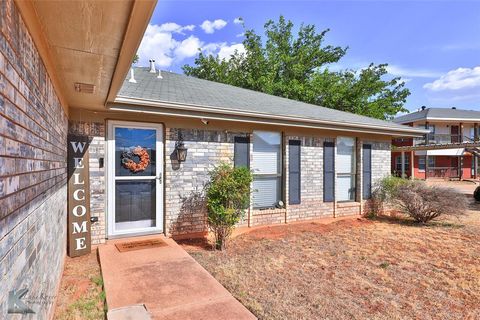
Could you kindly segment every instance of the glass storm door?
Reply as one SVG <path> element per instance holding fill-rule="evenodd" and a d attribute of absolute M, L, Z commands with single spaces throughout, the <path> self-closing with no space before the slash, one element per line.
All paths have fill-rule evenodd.
<path fill-rule="evenodd" d="M 163 217 L 161 213 L 163 208 L 162 176 L 163 172 L 163 129 L 161 125 L 118 121 L 109 121 L 108 130 L 108 230 L 109 236 L 128 234 L 143 234 L 163 232 Z"/>

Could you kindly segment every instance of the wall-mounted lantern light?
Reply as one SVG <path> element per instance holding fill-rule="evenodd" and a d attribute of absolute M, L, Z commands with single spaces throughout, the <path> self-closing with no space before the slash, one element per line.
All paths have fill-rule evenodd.
<path fill-rule="evenodd" d="M 183 138 L 181 133 L 180 131 L 178 140 L 175 144 L 175 148 L 176 156 L 178 162 L 182 162 L 186 161 L 187 153 L 187 149 L 184 144 Z"/>

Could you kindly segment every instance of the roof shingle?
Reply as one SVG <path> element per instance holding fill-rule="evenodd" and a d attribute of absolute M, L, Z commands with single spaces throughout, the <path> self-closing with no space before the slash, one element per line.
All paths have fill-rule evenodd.
<path fill-rule="evenodd" d="M 158 79 L 156 74 L 150 73 L 148 68 L 135 68 L 135 78 L 138 83 L 131 83 L 126 79 L 117 97 L 144 99 L 159 102 L 172 103 L 222 109 L 228 111 L 235 111 L 250 112 L 258 114 L 282 116 L 328 121 L 343 123 L 368 125 L 392 130 L 399 129 L 403 131 L 406 127 L 398 124 L 368 117 L 310 104 L 267 94 L 224 84 L 170 72 L 162 71 L 162 79 Z"/>

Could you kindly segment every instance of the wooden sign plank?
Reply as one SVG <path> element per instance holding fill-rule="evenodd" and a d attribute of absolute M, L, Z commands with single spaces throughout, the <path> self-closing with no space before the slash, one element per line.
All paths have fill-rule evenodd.
<path fill-rule="evenodd" d="M 91 252 L 91 233 L 90 210 L 89 170 L 89 158 L 88 154 L 89 142 L 89 138 L 85 136 L 68 135 L 68 140 L 68 256 L 75 257 L 87 254 Z"/>

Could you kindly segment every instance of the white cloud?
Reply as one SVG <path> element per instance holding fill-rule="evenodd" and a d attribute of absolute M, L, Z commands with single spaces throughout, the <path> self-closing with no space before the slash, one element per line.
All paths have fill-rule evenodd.
<path fill-rule="evenodd" d="M 459 51 L 476 50 L 480 50 L 480 43 L 470 42 L 466 43 L 458 43 L 448 44 L 441 47 L 440 48 L 441 50 L 446 51 Z"/>
<path fill-rule="evenodd" d="M 238 17 L 234 19 L 233 23 L 236 24 L 242 24 L 244 22 L 243 18 L 239 17 Z"/>
<path fill-rule="evenodd" d="M 205 20 L 200 26 L 207 34 L 211 34 L 215 32 L 215 30 L 219 30 L 223 28 L 227 25 L 227 22 L 225 20 L 221 19 L 217 19 L 213 21 L 207 20 Z"/>
<path fill-rule="evenodd" d="M 241 54 L 246 52 L 244 45 L 241 43 L 237 43 L 239 44 L 226 45 L 226 44 L 222 46 L 221 47 L 218 53 L 219 58 L 222 59 L 229 60 L 231 57 L 235 52 L 236 51 Z"/>
<path fill-rule="evenodd" d="M 203 45 L 203 42 L 198 38 L 192 35 L 186 39 L 181 42 L 180 43 L 175 49 L 174 52 L 176 59 L 181 60 L 192 57 L 196 56 Z"/>
<path fill-rule="evenodd" d="M 203 53 L 207 55 L 216 55 L 218 50 L 222 47 L 226 45 L 225 41 L 224 43 L 209 43 L 203 46 L 202 49 Z"/>
<path fill-rule="evenodd" d="M 239 43 L 216 42 L 206 43 L 195 35 L 185 36 L 182 31 L 193 30 L 194 26 L 190 25 L 185 26 L 181 26 L 175 23 L 168 23 L 160 25 L 149 24 L 143 38 L 138 51 L 139 59 L 138 66 L 149 66 L 149 59 L 154 59 L 157 66 L 161 68 L 167 68 L 174 64 L 182 63 L 186 59 L 194 57 L 199 53 L 199 48 L 205 55 L 218 55 L 219 58 L 228 60 L 235 52 L 244 53 L 245 51 L 243 44 Z"/>
<path fill-rule="evenodd" d="M 148 25 L 138 51 L 139 59 L 138 65 L 143 66 L 149 66 L 148 60 L 154 59 L 156 64 L 161 68 L 170 67 L 173 63 L 182 61 L 183 59 L 195 56 L 198 52 L 198 48 L 203 47 L 203 42 L 198 38 L 192 35 L 182 41 L 174 39 L 173 35 L 176 34 L 184 35 L 184 31 L 192 31 L 196 27 L 193 25 L 182 26 L 175 23 L 164 23 L 166 24 L 158 25 L 150 24 Z"/>
<path fill-rule="evenodd" d="M 195 29 L 195 25 L 190 25 L 182 26 L 172 22 L 168 22 L 170 23 L 166 23 L 159 26 L 158 31 L 161 32 L 170 32 L 175 33 L 184 34 L 184 31 L 192 31 Z"/>
<path fill-rule="evenodd" d="M 456 90 L 478 88 L 476 89 L 480 90 L 480 66 L 472 68 L 459 68 L 450 71 L 436 80 L 430 83 L 426 83 L 423 87 L 428 90 L 435 91 Z"/>
<path fill-rule="evenodd" d="M 245 35 L 245 33 L 240 33 L 235 36 L 237 37 L 244 37 Z"/>
<path fill-rule="evenodd" d="M 441 73 L 429 70 L 419 69 L 414 69 L 404 68 L 399 66 L 393 65 L 388 65 L 387 68 L 388 73 L 395 76 L 405 77 L 412 78 L 433 78 L 438 77 L 442 74 Z"/>
<path fill-rule="evenodd" d="M 172 32 L 165 32 L 162 26 L 149 24 L 147 28 L 138 51 L 139 59 L 139 65 L 148 66 L 148 59 L 155 59 L 156 63 L 161 67 L 167 67 L 171 65 L 173 61 L 172 52 L 178 45 L 178 43 L 172 36 Z"/>

